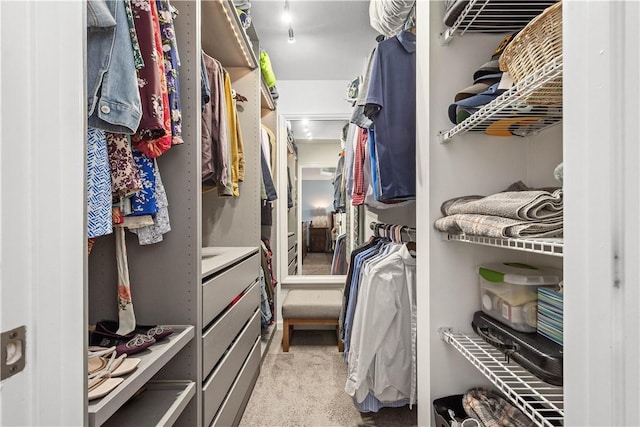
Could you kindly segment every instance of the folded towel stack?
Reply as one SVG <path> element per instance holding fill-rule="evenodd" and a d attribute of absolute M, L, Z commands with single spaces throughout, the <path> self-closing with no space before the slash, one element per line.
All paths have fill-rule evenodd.
<path fill-rule="evenodd" d="M 488 196 L 464 196 L 445 201 L 442 205 L 441 210 L 444 216 L 434 223 L 436 229 L 453 234 L 463 234 L 501 238 L 514 237 L 562 237 L 563 231 L 563 196 L 562 189 L 532 189 L 520 182 L 516 182 L 505 191 Z"/>

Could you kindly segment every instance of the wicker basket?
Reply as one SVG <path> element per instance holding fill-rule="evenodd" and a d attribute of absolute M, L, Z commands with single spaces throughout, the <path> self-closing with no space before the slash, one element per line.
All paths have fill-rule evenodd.
<path fill-rule="evenodd" d="M 516 84 L 535 71 L 540 69 L 544 66 L 562 55 L 562 1 L 546 9 L 519 32 L 505 49 L 499 59 L 500 69 L 509 72 Z M 542 85 L 523 98 L 530 105 L 562 105 L 562 75 Z"/>

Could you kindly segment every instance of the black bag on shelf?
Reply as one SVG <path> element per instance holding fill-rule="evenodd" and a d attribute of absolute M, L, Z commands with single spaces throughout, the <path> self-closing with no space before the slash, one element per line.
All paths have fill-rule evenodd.
<path fill-rule="evenodd" d="M 478 422 L 470 417 L 466 412 L 463 405 L 463 394 L 458 394 L 435 399 L 433 403 L 435 427 L 452 427 L 456 426 L 461 427 L 468 427 L 479 426 Z M 465 424 L 463 420 L 469 420 Z"/>
<path fill-rule="evenodd" d="M 552 385 L 563 386 L 563 347 L 556 343 L 537 333 L 527 333 L 517 331 L 505 325 L 482 312 L 482 310 L 474 313 L 472 324 L 473 329 L 481 338 L 507 355 L 524 368 L 540 379 Z"/>

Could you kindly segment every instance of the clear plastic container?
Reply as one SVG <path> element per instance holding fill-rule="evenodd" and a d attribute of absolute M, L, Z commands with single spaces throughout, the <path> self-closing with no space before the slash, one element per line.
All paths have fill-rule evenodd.
<path fill-rule="evenodd" d="M 537 267 L 526 264 L 516 263 L 493 263 L 479 266 L 481 300 L 482 310 L 487 314 L 514 329 L 523 332 L 537 332 L 537 310 L 538 288 L 543 286 L 554 287 L 562 280 L 562 271 L 556 268 L 548 267 Z"/>

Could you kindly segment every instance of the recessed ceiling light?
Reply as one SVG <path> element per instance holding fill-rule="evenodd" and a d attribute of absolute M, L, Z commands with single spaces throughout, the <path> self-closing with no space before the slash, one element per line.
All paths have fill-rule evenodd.
<path fill-rule="evenodd" d="M 302 122 L 303 125 L 306 126 L 309 124 L 309 120 L 307 119 L 303 119 Z"/>

